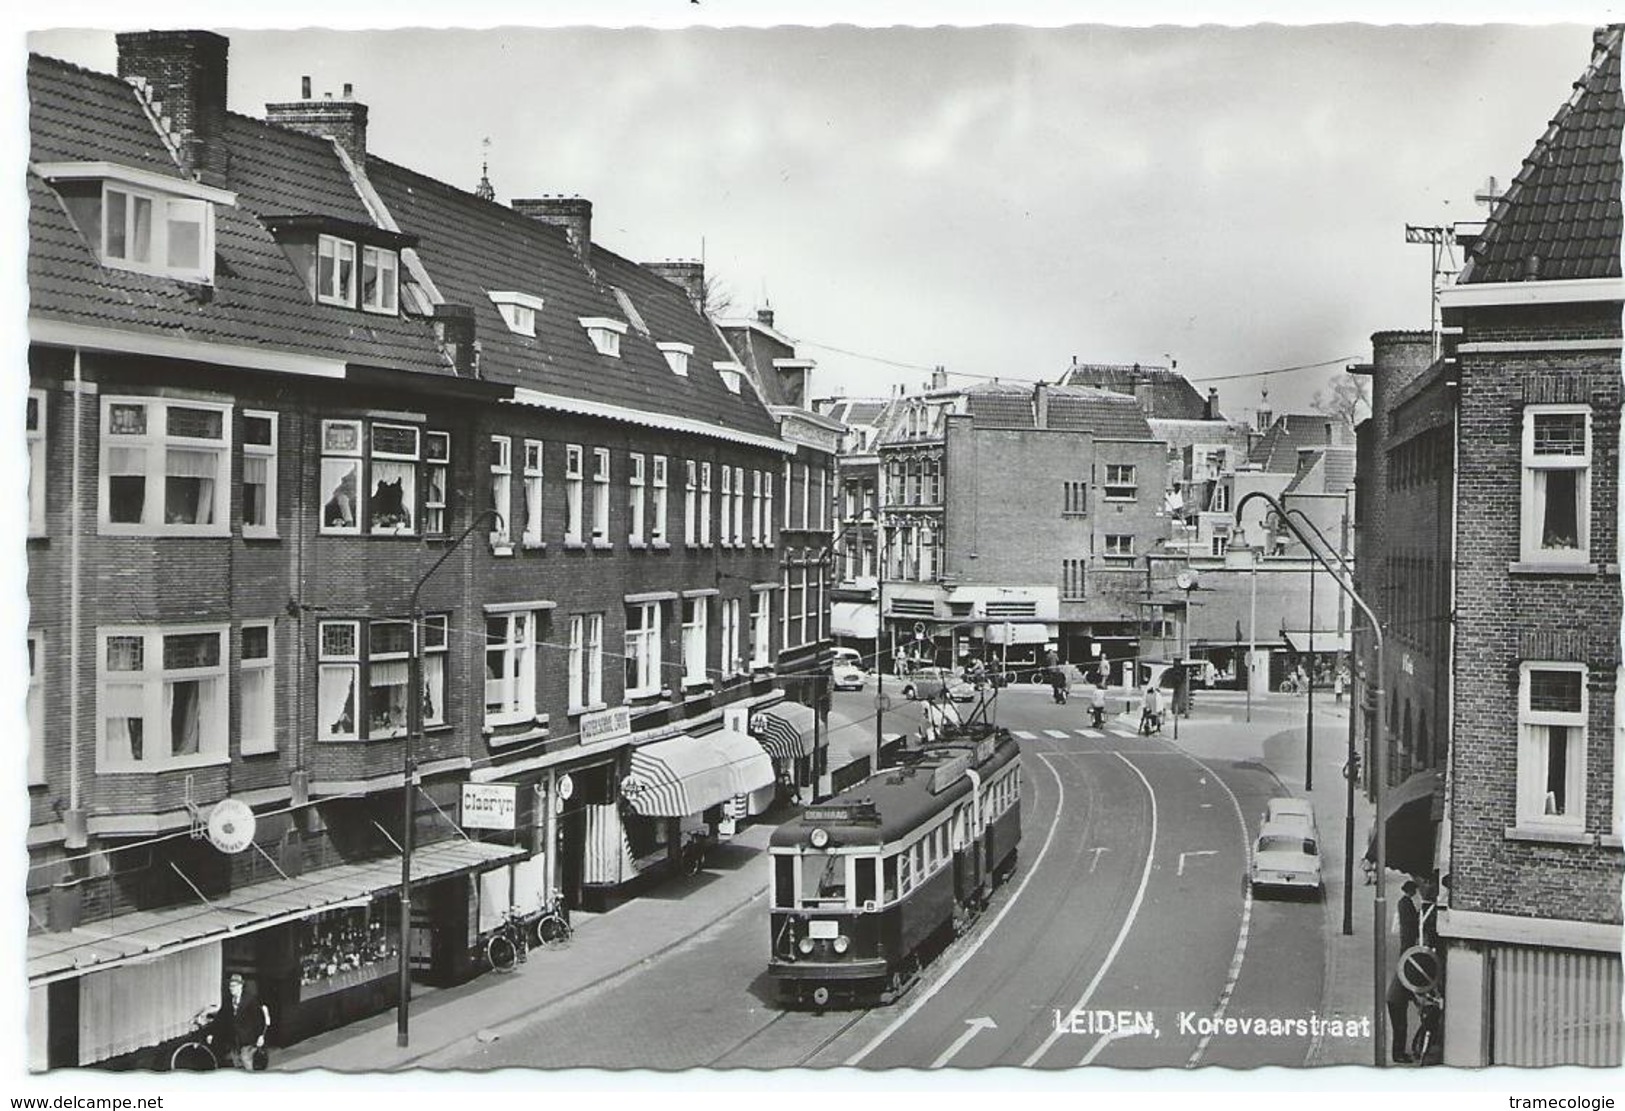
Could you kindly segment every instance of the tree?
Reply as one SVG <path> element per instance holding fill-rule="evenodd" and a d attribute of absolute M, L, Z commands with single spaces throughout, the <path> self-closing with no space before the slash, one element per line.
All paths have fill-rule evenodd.
<path fill-rule="evenodd" d="M 718 276 L 711 274 L 706 274 L 703 280 L 704 313 L 709 317 L 715 318 L 728 316 L 733 308 L 733 301 L 731 292 Z"/>
<path fill-rule="evenodd" d="M 1322 389 L 1316 391 L 1312 403 L 1314 409 L 1318 412 L 1339 418 L 1353 425 L 1370 415 L 1370 404 L 1366 379 L 1345 372 L 1337 372 L 1329 378 Z"/>

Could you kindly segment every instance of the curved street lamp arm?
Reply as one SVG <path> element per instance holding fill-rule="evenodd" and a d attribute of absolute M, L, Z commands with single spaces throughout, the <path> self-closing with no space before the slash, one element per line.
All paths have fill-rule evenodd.
<path fill-rule="evenodd" d="M 1274 497 L 1263 491 L 1255 490 L 1247 493 L 1238 503 L 1234 512 L 1235 520 L 1238 525 L 1242 523 L 1242 513 L 1246 504 L 1254 498 L 1261 498 L 1273 508 L 1278 518 L 1305 546 L 1306 550 L 1331 574 L 1341 590 L 1363 611 L 1373 630 L 1379 652 L 1383 643 L 1383 632 L 1376 616 L 1364 600 L 1353 588 L 1351 584 L 1344 583 L 1336 570 L 1321 554 L 1291 519 L 1288 513 Z"/>
<path fill-rule="evenodd" d="M 418 580 L 413 589 L 410 608 L 415 619 L 421 589 L 439 569 L 461 546 L 480 524 L 488 518 L 492 519 L 496 529 L 500 530 L 504 524 L 504 518 L 494 507 L 477 513 L 467 527 L 456 539 L 448 545 L 437 560 Z"/>

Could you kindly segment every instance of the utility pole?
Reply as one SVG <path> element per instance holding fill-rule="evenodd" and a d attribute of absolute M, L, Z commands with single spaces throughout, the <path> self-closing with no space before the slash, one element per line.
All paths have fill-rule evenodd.
<path fill-rule="evenodd" d="M 1419 226 L 1406 224 L 1405 229 L 1405 239 L 1408 244 L 1428 244 L 1431 248 L 1430 295 L 1430 331 L 1432 338 L 1434 359 L 1440 354 L 1441 317 L 1440 306 L 1441 275 L 1448 276 L 1453 275 L 1456 269 L 1453 249 L 1455 238 L 1453 229 L 1440 226 Z M 1448 266 L 1441 267 L 1448 258 Z"/>

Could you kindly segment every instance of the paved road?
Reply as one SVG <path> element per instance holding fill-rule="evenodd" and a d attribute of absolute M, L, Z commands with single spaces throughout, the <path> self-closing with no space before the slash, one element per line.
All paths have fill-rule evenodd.
<path fill-rule="evenodd" d="M 1323 971 L 1321 903 L 1253 901 L 1243 890 L 1246 850 L 1265 800 L 1282 788 L 1262 765 L 1208 756 L 1198 760 L 1161 738 L 1140 738 L 1121 728 L 1101 734 L 1083 728 L 1084 708 L 1029 695 L 1002 699 L 1001 723 L 1023 735 L 1023 839 L 1020 867 L 975 929 L 948 948 L 904 1000 L 870 1011 L 818 1014 L 779 1010 L 765 974 L 767 943 L 765 896 L 661 958 L 541 1012 L 494 1043 L 464 1047 L 430 1063 L 439 1067 L 835 1067 L 1136 1066 L 1302 1064 L 1310 1048 L 1307 1034 L 1203 1037 L 1200 1021 L 1219 1015 L 1241 1019 L 1308 1018 L 1320 1002 Z M 1184 727 L 1192 739 L 1226 730 L 1277 728 L 1200 720 Z M 712 866 L 765 868 L 760 856 L 742 853 L 717 858 Z"/>

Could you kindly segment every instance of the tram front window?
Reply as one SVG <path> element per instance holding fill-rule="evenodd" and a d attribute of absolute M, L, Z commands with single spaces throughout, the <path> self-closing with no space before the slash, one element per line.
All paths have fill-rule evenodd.
<path fill-rule="evenodd" d="M 806 851 L 801 858 L 801 901 L 803 906 L 815 906 L 830 903 L 846 903 L 846 857 L 837 855 Z"/>

